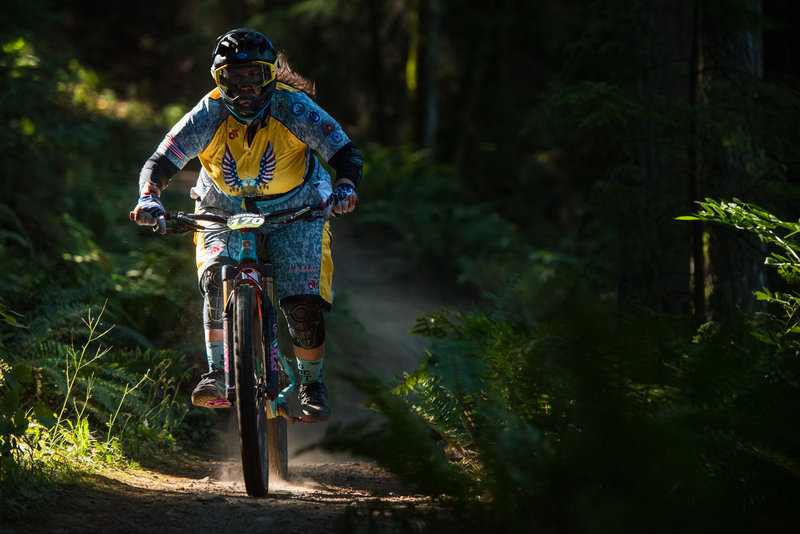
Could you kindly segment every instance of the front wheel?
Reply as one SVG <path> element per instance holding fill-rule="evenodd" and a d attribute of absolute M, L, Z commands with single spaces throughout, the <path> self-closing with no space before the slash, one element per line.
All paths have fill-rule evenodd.
<path fill-rule="evenodd" d="M 239 423 L 240 443 L 244 481 L 248 495 L 256 497 L 267 496 L 269 479 L 270 442 L 269 438 L 271 422 L 267 417 L 265 399 L 258 389 L 259 384 L 263 384 L 266 376 L 266 364 L 262 334 L 262 327 L 256 290 L 253 286 L 243 285 L 235 289 L 233 327 L 234 340 L 233 349 L 236 373 L 236 400 Z"/>

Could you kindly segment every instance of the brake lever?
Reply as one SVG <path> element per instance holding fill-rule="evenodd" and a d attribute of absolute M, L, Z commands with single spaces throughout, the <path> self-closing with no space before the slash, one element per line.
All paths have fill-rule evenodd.
<path fill-rule="evenodd" d="M 332 205 L 324 202 L 320 206 L 314 207 L 307 207 L 300 212 L 300 216 L 303 220 L 308 222 L 320 219 L 320 218 L 326 221 L 330 220 L 331 216 L 331 211 Z"/>
<path fill-rule="evenodd" d="M 201 231 L 205 228 L 196 222 L 185 218 L 182 213 L 179 213 L 174 217 L 169 218 L 171 223 L 169 227 L 172 232 L 179 234 L 186 234 L 192 232 Z"/>
<path fill-rule="evenodd" d="M 190 224 L 184 221 L 177 221 L 170 225 L 170 230 L 175 233 L 181 235 L 196 231 L 197 231 L 197 227 L 194 227 Z"/>

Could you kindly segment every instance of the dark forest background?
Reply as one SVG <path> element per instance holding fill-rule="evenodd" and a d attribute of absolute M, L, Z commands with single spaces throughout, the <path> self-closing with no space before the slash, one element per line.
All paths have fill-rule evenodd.
<path fill-rule="evenodd" d="M 758 218 L 761 229 L 798 219 L 800 74 L 797 3 L 789 0 L 581 0 L 551 1 L 355 0 L 126 2 L 14 0 L 0 6 L 2 157 L 0 180 L 0 330 L 4 470 L 17 466 L 30 425 L 60 429 L 73 412 L 136 458 L 181 447 L 214 427 L 205 414 L 187 408 L 186 394 L 200 367 L 185 355 L 197 351 L 199 310 L 189 241 L 173 235 L 158 239 L 127 221 L 137 195 L 137 172 L 171 125 L 213 87 L 209 57 L 216 36 L 238 25 L 259 29 L 287 54 L 292 67 L 317 82 L 318 99 L 366 154 L 355 233 L 387 241 L 408 264 L 472 297 L 475 310 L 425 315 L 416 333 L 431 338 L 426 364 L 390 385 L 361 381 L 382 413 L 382 427 L 332 429 L 325 445 L 375 457 L 410 483 L 468 506 L 468 520 L 578 532 L 737 529 L 780 532 L 800 511 L 797 335 L 792 253 L 764 262 L 776 249 L 793 240 L 791 222 L 781 236 L 740 230 Z M 750 207 L 739 219 L 680 220 L 707 198 Z M 114 347 L 102 360 L 80 364 L 81 346 Z M 192 209 L 184 189 L 168 188 L 164 199 L 177 209 Z M 425 524 L 441 531 L 466 516 L 456 513 Z M 142 405 L 126 408 L 124 425 L 114 413 L 122 398 Z M 70 382 L 69 362 L 94 376 Z M 88 325 L 114 328 L 98 341 Z M 134 394 L 124 388 L 146 377 Z M 419 447 L 408 446 L 409 435 L 419 436 Z"/>

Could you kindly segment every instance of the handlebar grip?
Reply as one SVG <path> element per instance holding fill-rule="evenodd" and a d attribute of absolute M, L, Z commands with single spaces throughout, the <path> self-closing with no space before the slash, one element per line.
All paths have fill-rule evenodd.
<path fill-rule="evenodd" d="M 132 210 L 129 214 L 130 221 L 135 221 L 135 212 L 133 211 Z"/>

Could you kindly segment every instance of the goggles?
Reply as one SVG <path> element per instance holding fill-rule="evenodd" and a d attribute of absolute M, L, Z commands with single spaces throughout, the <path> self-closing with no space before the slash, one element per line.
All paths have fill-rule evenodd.
<path fill-rule="evenodd" d="M 252 87 L 255 89 L 265 87 L 274 80 L 276 76 L 274 64 L 263 61 L 254 61 L 241 64 L 222 65 L 214 71 L 215 82 L 221 89 L 227 93 L 237 93 L 244 87 Z"/>

